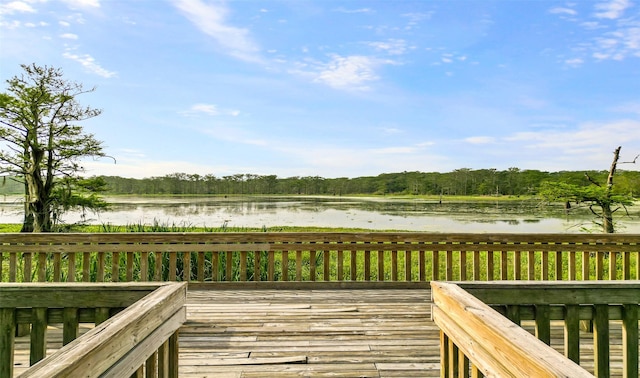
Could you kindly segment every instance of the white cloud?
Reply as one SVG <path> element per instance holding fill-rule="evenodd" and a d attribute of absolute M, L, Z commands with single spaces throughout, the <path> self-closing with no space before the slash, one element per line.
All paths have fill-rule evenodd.
<path fill-rule="evenodd" d="M 183 15 L 197 27 L 200 31 L 214 39 L 220 47 L 224 49 L 226 53 L 238 59 L 251 62 L 257 62 L 261 61 L 258 48 L 251 38 L 249 30 L 227 25 L 226 20 L 228 10 L 223 3 L 209 3 L 207 4 L 200 0 L 172 0 L 174 6 L 181 11 Z"/>
<path fill-rule="evenodd" d="M 576 67 L 581 66 L 584 62 L 584 60 L 580 58 L 575 58 L 571 59 L 568 59 L 564 61 L 565 64 L 572 67 Z"/>
<path fill-rule="evenodd" d="M 78 39 L 78 35 L 71 33 L 67 33 L 60 35 L 60 38 L 67 39 L 76 40 Z"/>
<path fill-rule="evenodd" d="M 493 143 L 497 140 L 493 137 L 485 136 L 477 136 L 473 137 L 469 137 L 464 139 L 465 142 L 472 144 L 488 144 Z"/>
<path fill-rule="evenodd" d="M 549 10 L 549 12 L 553 14 L 561 14 L 572 15 L 577 15 L 577 11 L 573 9 L 564 7 L 555 7 Z"/>
<path fill-rule="evenodd" d="M 237 116 L 241 113 L 237 110 L 225 109 L 219 109 L 217 105 L 213 104 L 198 103 L 193 105 L 186 111 L 185 111 L 179 113 L 185 116 L 195 116 L 201 114 L 209 116 L 215 116 L 226 115 Z"/>
<path fill-rule="evenodd" d="M 599 3 L 595 5 L 596 12 L 594 14 L 595 18 L 615 19 L 620 18 L 623 14 L 626 9 L 632 6 L 631 0 L 611 0 Z"/>
<path fill-rule="evenodd" d="M 362 91 L 371 89 L 367 84 L 378 79 L 378 77 L 375 72 L 375 67 L 379 64 L 377 60 L 373 58 L 365 56 L 356 56 L 358 55 L 344 57 L 337 55 L 333 55 L 332 60 L 321 68 L 314 81 L 339 89 L 356 90 Z"/>
<path fill-rule="evenodd" d="M 65 21 L 59 21 L 59 25 L 63 27 L 70 27 L 70 23 Z"/>
<path fill-rule="evenodd" d="M 634 120 L 622 120 L 605 123 L 587 123 L 580 125 L 577 129 L 567 130 L 543 130 L 535 132 L 520 132 L 504 139 L 507 141 L 516 142 L 523 142 L 523 147 L 541 149 L 545 148 L 556 149 L 559 151 L 569 151 L 578 149 L 601 150 L 603 145 L 612 146 L 631 144 L 638 145 L 640 142 L 640 121 Z"/>
<path fill-rule="evenodd" d="M 391 55 L 401 55 L 405 53 L 407 49 L 407 45 L 405 40 L 399 39 L 389 39 L 386 41 L 368 42 L 367 45 L 368 45 L 376 49 L 376 50 L 383 51 Z"/>
<path fill-rule="evenodd" d="M 64 4 L 65 2 L 69 7 L 73 9 L 78 8 L 99 8 L 100 6 L 100 0 L 63 0 Z"/>
<path fill-rule="evenodd" d="M 10 15 L 16 13 L 34 13 L 37 11 L 33 7 L 26 2 L 22 1 L 13 1 L 6 4 L 0 4 L 0 15 L 6 14 Z"/>
<path fill-rule="evenodd" d="M 374 13 L 375 11 L 370 8 L 349 9 L 348 9 L 341 7 L 334 10 L 336 12 L 352 14 L 353 13 Z"/>
<path fill-rule="evenodd" d="M 74 54 L 68 51 L 63 53 L 63 57 L 73 60 L 79 63 L 89 71 L 103 77 L 108 78 L 114 77 L 116 74 L 116 72 L 110 71 L 107 70 L 97 63 L 93 57 L 87 54 L 82 55 Z"/>

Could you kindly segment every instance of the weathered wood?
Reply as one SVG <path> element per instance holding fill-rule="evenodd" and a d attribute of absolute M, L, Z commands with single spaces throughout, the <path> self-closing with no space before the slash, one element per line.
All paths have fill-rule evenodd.
<path fill-rule="evenodd" d="M 46 357 L 47 325 L 47 307 L 41 307 L 39 308 L 32 308 L 32 323 L 30 337 L 30 364 L 32 365 Z"/>
<path fill-rule="evenodd" d="M 95 327 L 80 338 L 75 339 L 56 353 L 46 358 L 23 374 L 22 377 L 52 377 L 75 376 L 96 377 L 107 371 L 130 371 L 130 375 L 146 362 L 151 353 L 162 345 L 167 335 L 175 335 L 176 330 L 184 322 L 186 314 L 183 306 L 186 299 L 186 284 L 160 285 L 155 291 L 134 303 L 124 311 Z M 176 370 L 168 376 L 177 377 Z M 177 350 L 173 349 L 169 352 L 177 354 Z M 175 336 L 169 336 L 170 340 Z"/>
<path fill-rule="evenodd" d="M 594 304 L 594 311 L 593 328 L 594 349 L 595 375 L 599 377 L 610 377 L 609 364 L 610 359 L 609 352 L 609 329 L 608 306 L 605 304 Z"/>
<path fill-rule="evenodd" d="M 436 282 L 431 282 L 432 292 L 435 307 L 433 311 L 434 321 L 449 335 L 455 335 L 456 345 L 484 372 L 490 371 L 499 376 L 547 376 L 590 377 L 589 373 L 570 360 L 566 359 L 524 330 L 497 313 L 485 304 L 456 285 Z M 491 345 L 484 345 L 485 340 L 491 340 Z"/>
<path fill-rule="evenodd" d="M 633 377 L 640 376 L 639 371 L 639 338 L 638 323 L 639 319 L 638 312 L 638 306 L 634 304 L 625 304 L 623 307 L 622 343 L 623 353 L 623 377 Z"/>
<path fill-rule="evenodd" d="M 15 309 L 11 308 L 3 308 L 0 305 L 0 377 L 12 377 L 12 370 L 14 362 L 14 343 L 16 326 L 15 313 Z"/>

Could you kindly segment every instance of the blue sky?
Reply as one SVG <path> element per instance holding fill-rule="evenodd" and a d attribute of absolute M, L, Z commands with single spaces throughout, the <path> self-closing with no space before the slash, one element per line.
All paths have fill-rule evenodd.
<path fill-rule="evenodd" d="M 97 90 L 78 98 L 80 103 L 103 109 L 103 114 L 82 124 L 105 144 L 105 152 L 117 160 L 86 161 L 87 173 L 141 178 L 180 172 L 221 176 L 244 173 L 292 176 L 354 177 L 405 171 L 450 171 L 460 168 L 567 170 L 608 169 L 615 147 L 622 145 L 622 160 L 632 160 L 640 151 L 640 1 L 625 0 L 581 1 L 401 1 L 359 1 L 63 0 L 0 0 L 0 78 L 3 82 L 21 71 L 19 65 L 34 63 L 62 68 L 66 78 Z M 620 167 L 638 171 L 640 164 Z"/>

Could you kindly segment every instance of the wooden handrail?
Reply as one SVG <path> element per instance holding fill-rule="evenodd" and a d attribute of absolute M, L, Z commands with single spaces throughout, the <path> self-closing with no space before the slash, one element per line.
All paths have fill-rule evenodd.
<path fill-rule="evenodd" d="M 449 348 L 449 340 L 470 360 L 474 367 L 481 371 L 486 377 L 522 377 L 526 376 L 537 377 L 594 377 L 572 361 L 567 359 L 532 335 L 456 285 L 442 282 L 431 282 L 432 294 L 434 303 L 433 318 L 442 331 L 441 338 L 444 342 L 442 347 Z M 444 376 L 450 376 L 449 369 L 462 369 L 463 361 L 450 366 L 447 360 L 442 367 Z M 458 360 L 459 356 L 453 356 L 451 351 L 447 349 L 441 358 Z"/>
<path fill-rule="evenodd" d="M 0 281 L 8 282 L 81 281 L 188 281 L 192 282 L 241 281 L 400 281 L 408 282 L 438 280 L 537 280 L 640 279 L 640 235 L 620 234 L 469 234 L 459 233 L 443 234 L 410 232 L 316 233 L 145 233 L 37 234 L 12 233 L 0 235 Z"/>
<path fill-rule="evenodd" d="M 28 284 L 0 284 L 0 345 L 0 376 L 11 376 L 13 352 L 13 333 L 17 324 L 26 322 L 32 324 L 31 337 L 31 367 L 19 377 L 67 377 L 72 376 L 95 377 L 101 376 L 110 377 L 130 376 L 153 359 L 152 369 L 147 372 L 147 377 L 166 376 L 177 377 L 177 331 L 186 320 L 186 283 L 170 283 L 82 284 Z M 47 324 L 56 321 L 55 312 L 62 308 L 64 326 L 63 333 L 73 334 L 55 354 L 45 357 Z M 96 327 L 77 338 L 77 325 L 81 322 L 96 322 Z M 122 306 L 126 308 L 112 317 L 110 309 L 121 310 Z M 165 351 L 173 350 L 171 356 Z"/>
<path fill-rule="evenodd" d="M 581 376 L 562 370 L 548 370 L 537 365 L 545 365 L 550 357 L 554 368 L 567 366 L 568 359 L 577 364 L 581 363 L 579 321 L 593 322 L 594 368 L 597 377 L 610 376 L 609 335 L 610 320 L 622 320 L 622 359 L 623 377 L 638 377 L 638 329 L 640 298 L 640 281 L 609 282 L 495 282 L 431 282 L 434 305 L 433 313 L 434 319 L 442 331 L 443 345 L 449 345 L 451 350 L 442 350 L 443 369 L 460 369 L 461 358 L 451 359 L 452 350 L 459 348 L 468 359 L 486 374 L 501 372 L 517 372 L 521 369 L 540 369 L 532 376 Z M 552 356 L 548 356 L 551 337 L 551 320 L 563 320 L 565 333 L 564 353 L 567 360 L 561 364 Z M 533 336 L 519 327 L 524 319 L 535 320 L 536 342 L 532 341 Z"/>

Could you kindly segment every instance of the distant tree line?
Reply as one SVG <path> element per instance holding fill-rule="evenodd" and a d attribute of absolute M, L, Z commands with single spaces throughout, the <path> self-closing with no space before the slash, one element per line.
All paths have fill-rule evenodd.
<path fill-rule="evenodd" d="M 474 170 L 465 168 L 446 173 L 432 172 L 411 172 L 389 173 L 372 176 L 349 178 L 325 178 L 317 176 L 300 176 L 280 178 L 275 175 L 238 174 L 226 176 L 222 176 L 175 173 L 163 176 L 140 179 L 126 178 L 115 176 L 100 176 L 108 184 L 105 194 L 160 195 L 246 195 L 259 194 L 282 195 L 350 195 L 357 194 L 380 195 L 392 194 L 397 195 L 462 195 L 477 196 L 500 195 L 537 195 L 542 182 L 560 182 L 581 186 L 590 186 L 590 180 L 599 179 L 606 182 L 608 171 L 572 171 L 550 172 L 512 168 L 507 170 L 485 169 Z M 640 192 L 640 172 L 619 170 L 616 175 L 616 192 L 634 197 Z M 0 182 L 0 193 L 20 192 L 21 186 L 13 180 L 6 180 L 4 187 Z"/>

